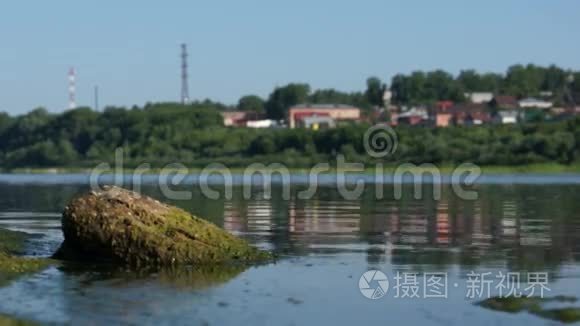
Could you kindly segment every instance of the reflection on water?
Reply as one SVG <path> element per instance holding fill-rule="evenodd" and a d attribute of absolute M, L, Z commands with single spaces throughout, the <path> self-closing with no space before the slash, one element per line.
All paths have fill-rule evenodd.
<path fill-rule="evenodd" d="M 137 283 L 141 283 L 153 280 L 167 286 L 183 290 L 197 290 L 209 288 L 226 282 L 237 276 L 246 270 L 247 266 L 239 265 L 217 266 L 191 266 L 148 269 L 127 269 L 122 267 L 99 264 L 91 265 L 64 262 L 58 266 L 58 270 L 67 275 L 83 277 L 83 285 L 92 285 L 100 282 L 114 280 L 116 281 L 110 283 L 120 287 L 125 287 Z"/>
<path fill-rule="evenodd" d="M 85 322 L 97 317 L 93 310 L 105 315 L 99 321 L 136 323 L 164 317 L 179 323 L 185 315 L 200 323 L 206 321 L 229 323 L 235 321 L 219 311 L 228 309 L 243 316 L 238 322 L 264 323 L 277 315 L 298 322 L 303 320 L 292 309 L 306 309 L 303 313 L 310 318 L 322 302 L 337 307 L 348 304 L 371 313 L 377 306 L 366 306 L 357 292 L 356 282 L 361 272 L 373 267 L 389 272 L 400 269 L 422 272 L 429 270 L 458 272 L 481 268 L 495 268 L 513 271 L 550 271 L 556 283 L 577 292 L 578 268 L 580 253 L 579 185 L 573 184 L 486 184 L 477 186 L 479 200 L 466 202 L 457 198 L 447 186 L 443 189 L 441 201 L 433 200 L 426 185 L 424 200 L 413 199 L 411 186 L 404 192 L 410 195 L 400 200 L 388 199 L 376 200 L 371 188 L 359 200 L 345 200 L 331 187 L 323 189 L 311 200 L 300 200 L 296 194 L 302 186 L 293 186 L 291 200 L 282 200 L 280 189 L 274 187 L 272 200 L 264 200 L 257 189 L 252 199 L 245 200 L 241 189 L 235 188 L 232 200 L 208 200 L 196 191 L 192 200 L 172 203 L 213 222 L 263 248 L 276 251 L 282 257 L 278 264 L 225 271 L 176 270 L 157 273 L 145 273 L 100 271 L 94 266 L 60 266 L 0 291 L 0 311 L 47 321 L 64 322 Z M 64 183 L 62 185 L 0 184 L 0 226 L 46 235 L 30 244 L 30 255 L 48 255 L 55 250 L 62 238 L 59 227 L 59 213 L 70 198 L 88 187 Z M 417 303 L 416 308 L 425 312 L 417 317 L 417 324 L 426 324 L 433 316 L 433 308 L 440 314 L 447 309 L 440 306 L 424 306 Z M 460 296 L 448 305 L 470 314 L 477 314 Z M 159 188 L 150 186 L 142 188 L 145 193 L 163 200 Z M 317 317 L 319 322 L 341 323 L 349 319 L 337 312 L 338 319 Z M 257 304 L 269 306 L 270 312 L 258 311 Z M 322 277 L 324 284 L 314 282 L 307 276 Z M 312 293 L 313 287 L 319 287 L 327 296 Z M 311 303 L 292 308 L 287 306 L 302 301 Z M 382 322 L 384 318 L 373 316 L 364 320 Z M 51 307 L 51 295 L 59 303 Z M 526 325 L 531 321 L 519 317 Z M 178 300 L 189 302 L 186 306 Z"/>
<path fill-rule="evenodd" d="M 461 201 L 454 197 L 450 191 L 446 191 L 440 201 L 407 199 L 402 201 L 388 200 L 376 201 L 371 193 L 357 201 L 342 200 L 330 190 L 320 197 L 305 202 L 295 198 L 289 201 L 273 200 L 230 201 L 223 204 L 224 212 L 213 216 L 218 219 L 224 217 L 223 225 L 227 230 L 253 239 L 279 251 L 290 254 L 303 253 L 366 252 L 369 261 L 383 261 L 389 259 L 407 261 L 418 254 L 437 251 L 437 255 L 430 254 L 434 259 L 420 262 L 437 265 L 469 261 L 470 265 L 502 260 L 514 268 L 525 268 L 531 264 L 553 268 L 565 263 L 574 263 L 578 256 L 577 246 L 580 241 L 579 224 L 574 213 L 579 207 L 573 186 L 542 187 L 538 186 L 481 186 L 479 200 L 472 202 Z"/>

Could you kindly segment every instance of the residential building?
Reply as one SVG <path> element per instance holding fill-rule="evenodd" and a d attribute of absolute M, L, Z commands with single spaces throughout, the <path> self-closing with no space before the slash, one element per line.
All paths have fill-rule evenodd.
<path fill-rule="evenodd" d="M 247 120 L 246 115 L 247 117 L 248 112 L 238 111 L 223 111 L 225 112 L 221 112 L 221 114 L 224 120 L 224 126 L 228 127 L 231 126 L 240 126 L 244 125 L 246 120 Z"/>
<path fill-rule="evenodd" d="M 322 105 L 301 104 L 290 108 L 288 117 L 289 127 L 294 128 L 304 126 L 304 119 L 310 117 L 328 117 L 332 119 L 337 123 L 345 121 L 359 121 L 361 118 L 361 109 L 347 105 L 332 104 Z"/>
<path fill-rule="evenodd" d="M 440 101 L 436 103 L 435 116 L 434 118 L 436 127 L 445 127 L 449 126 L 452 122 L 453 115 L 452 113 L 452 109 L 455 104 L 451 101 Z"/>
<path fill-rule="evenodd" d="M 250 120 L 246 122 L 246 127 L 251 128 L 271 128 L 278 127 L 278 125 L 277 121 L 268 119 L 263 119 L 265 120 Z"/>
<path fill-rule="evenodd" d="M 497 123 L 504 124 L 514 124 L 518 122 L 520 118 L 520 112 L 516 110 L 500 110 L 495 116 L 495 120 Z"/>
<path fill-rule="evenodd" d="M 552 107 L 553 103 L 551 102 L 535 98 L 527 98 L 520 101 L 519 102 L 519 106 L 522 108 L 531 108 L 548 109 Z"/>
<path fill-rule="evenodd" d="M 492 101 L 494 97 L 494 94 L 490 92 L 473 92 L 471 93 L 466 93 L 464 94 L 465 96 L 471 103 L 478 104 L 488 103 Z"/>
<path fill-rule="evenodd" d="M 490 101 L 490 105 L 495 108 L 500 109 L 515 109 L 519 108 L 519 103 L 516 97 L 507 95 L 499 95 L 501 96 L 496 96 Z"/>
<path fill-rule="evenodd" d="M 492 122 L 492 117 L 488 106 L 483 104 L 478 104 L 468 103 L 454 106 L 451 112 L 453 117 L 452 120 L 454 124 L 461 125 L 479 125 Z"/>
<path fill-rule="evenodd" d="M 221 113 L 224 122 L 224 126 L 229 127 L 247 127 L 245 126 L 252 127 L 256 128 L 258 127 L 248 125 L 249 122 L 262 121 L 262 116 L 256 112 L 242 111 L 225 111 Z"/>
<path fill-rule="evenodd" d="M 439 111 L 436 115 L 435 120 L 435 125 L 438 127 L 448 127 L 453 121 L 453 115 L 449 112 L 439 113 Z"/>
<path fill-rule="evenodd" d="M 571 119 L 575 117 L 580 116 L 580 106 L 575 106 L 577 107 L 559 108 L 552 108 L 551 107 L 550 112 L 553 118 L 553 120 L 558 121 L 562 120 Z"/>
<path fill-rule="evenodd" d="M 334 128 L 336 125 L 336 121 L 332 118 L 329 116 L 310 116 L 302 119 L 302 123 L 303 123 L 302 127 L 315 130 L 321 129 Z"/>
<path fill-rule="evenodd" d="M 392 105 L 388 105 L 390 106 L 387 106 L 386 111 L 388 116 L 385 118 L 389 118 L 384 120 L 383 120 L 392 126 L 396 126 L 398 123 L 398 117 L 400 113 L 400 107 Z"/>
<path fill-rule="evenodd" d="M 398 125 L 422 125 L 426 124 L 429 120 L 429 116 L 426 108 L 420 107 L 412 107 L 412 108 L 403 112 L 399 114 L 398 113 L 397 122 Z"/>
<path fill-rule="evenodd" d="M 389 105 L 391 102 L 393 95 L 392 91 L 389 90 L 385 90 L 383 94 L 383 101 L 385 105 Z"/>

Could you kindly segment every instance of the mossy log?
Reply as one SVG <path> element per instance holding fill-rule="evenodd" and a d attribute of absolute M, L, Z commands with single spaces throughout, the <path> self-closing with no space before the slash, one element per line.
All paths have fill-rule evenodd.
<path fill-rule="evenodd" d="M 63 212 L 62 225 L 65 241 L 54 257 L 66 260 L 88 259 L 93 260 L 104 260 L 122 263 L 134 266 L 168 266 L 182 264 L 203 265 L 236 262 L 256 262 L 269 259 L 270 255 L 253 247 L 243 240 L 236 237 L 207 221 L 192 215 L 181 209 L 167 205 L 149 197 L 117 187 L 107 187 L 102 191 L 89 193 L 72 200 Z"/>

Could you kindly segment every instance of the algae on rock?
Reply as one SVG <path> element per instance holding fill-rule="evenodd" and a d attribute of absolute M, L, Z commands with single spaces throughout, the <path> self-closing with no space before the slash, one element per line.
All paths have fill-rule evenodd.
<path fill-rule="evenodd" d="M 576 303 L 578 298 L 565 296 L 557 296 L 549 298 L 533 297 L 495 297 L 487 299 L 478 303 L 478 305 L 491 310 L 500 311 L 511 313 L 517 313 L 525 311 L 537 316 L 566 323 L 571 323 L 580 321 L 580 307 L 549 308 L 544 306 L 550 303 L 569 304 Z"/>
<path fill-rule="evenodd" d="M 0 325 L 3 326 L 32 326 L 37 325 L 36 323 L 17 319 L 6 316 L 0 315 Z"/>
<path fill-rule="evenodd" d="M 245 241 L 234 236 L 213 224 L 190 214 L 181 209 L 164 204 L 154 199 L 117 187 L 107 187 L 102 191 L 90 193 L 72 200 L 63 213 L 62 225 L 65 241 L 54 257 L 61 259 L 74 259 L 107 260 L 135 266 L 190 264 L 196 265 L 215 264 L 233 262 L 256 262 L 268 259 L 270 255 L 253 247 Z"/>
<path fill-rule="evenodd" d="M 3 229 L 0 228 L 0 252 L 3 252 L 13 254 L 22 254 L 24 250 L 25 243 L 32 235 L 22 232 L 20 232 Z"/>
<path fill-rule="evenodd" d="M 24 258 L 22 257 L 13 256 L 13 254 L 19 254 L 23 253 L 26 240 L 31 236 L 22 232 L 18 232 L 0 229 L 0 286 L 4 285 L 13 280 L 23 275 L 37 272 L 48 266 L 49 261 L 45 259 Z"/>

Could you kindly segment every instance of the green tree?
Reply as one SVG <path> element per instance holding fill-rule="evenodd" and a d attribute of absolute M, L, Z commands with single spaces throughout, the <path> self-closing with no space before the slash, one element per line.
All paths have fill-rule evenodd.
<path fill-rule="evenodd" d="M 517 97 L 536 96 L 540 92 L 542 84 L 544 80 L 544 72 L 542 68 L 531 64 L 526 66 L 520 65 L 514 65 L 509 67 L 504 81 L 503 92 L 507 94 L 519 96 Z"/>
<path fill-rule="evenodd" d="M 457 77 L 458 86 L 466 92 L 489 92 L 496 93 L 499 89 L 503 78 L 500 74 L 490 73 L 480 74 L 472 69 L 467 70 L 462 70 Z"/>
<path fill-rule="evenodd" d="M 365 92 L 365 96 L 368 102 L 372 105 L 378 107 L 384 107 L 384 101 L 383 99 L 384 93 L 387 87 L 379 78 L 375 77 L 369 77 L 366 82 L 367 87 Z"/>
<path fill-rule="evenodd" d="M 272 119 L 279 120 L 284 119 L 289 108 L 295 105 L 306 102 L 310 92 L 310 87 L 308 84 L 292 83 L 285 86 L 276 88 L 270 95 L 265 105 L 267 116 Z"/>
<path fill-rule="evenodd" d="M 366 95 L 361 92 L 353 92 L 351 93 L 343 92 L 333 89 L 319 89 L 321 90 L 316 90 L 308 97 L 308 102 L 315 104 L 345 104 L 354 106 L 359 108 L 365 110 L 372 108 L 372 106 L 369 102 Z"/>
<path fill-rule="evenodd" d="M 260 97 L 256 95 L 248 95 L 240 98 L 238 102 L 237 109 L 241 111 L 247 111 L 259 113 L 259 114 L 264 113 L 265 109 L 265 104 L 264 100 Z"/>

